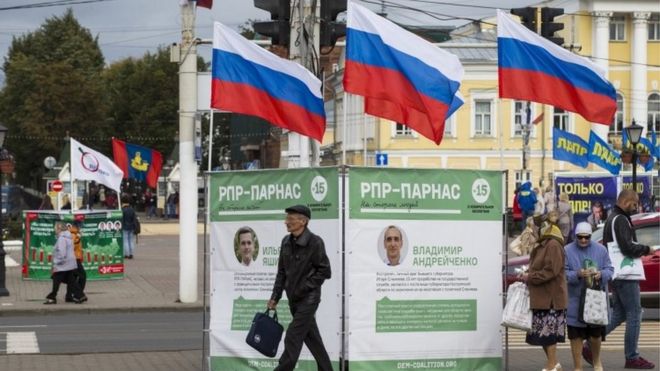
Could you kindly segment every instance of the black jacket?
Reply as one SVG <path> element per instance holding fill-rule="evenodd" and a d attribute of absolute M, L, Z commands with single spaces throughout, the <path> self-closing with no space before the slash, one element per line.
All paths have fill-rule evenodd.
<path fill-rule="evenodd" d="M 278 270 L 271 299 L 278 303 L 284 290 L 287 294 L 288 300 L 293 303 L 304 301 L 311 303 L 320 301 L 321 293 L 321 286 L 325 280 L 331 278 L 331 270 L 329 260 L 326 254 L 323 240 L 306 228 L 297 239 L 290 234 L 282 240 L 278 265 Z"/>
<path fill-rule="evenodd" d="M 637 258 L 649 253 L 650 247 L 636 242 L 637 239 L 635 231 L 632 227 L 632 223 L 629 215 L 619 207 L 615 205 L 607 219 L 604 227 L 603 236 L 603 245 L 607 246 L 608 243 L 613 241 L 612 230 L 612 224 L 614 219 L 617 215 L 621 215 L 614 221 L 614 231 L 616 235 L 617 243 L 623 255 L 632 258 Z"/>
<path fill-rule="evenodd" d="M 134 231 L 136 227 L 136 215 L 134 209 L 129 205 L 124 205 L 122 208 L 122 224 L 123 230 L 128 231 Z"/>

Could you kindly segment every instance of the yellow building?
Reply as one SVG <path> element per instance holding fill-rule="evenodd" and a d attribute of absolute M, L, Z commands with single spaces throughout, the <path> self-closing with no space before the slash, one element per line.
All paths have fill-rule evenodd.
<path fill-rule="evenodd" d="M 532 104 L 532 120 L 543 114 L 539 124 L 531 126 L 527 166 L 523 170 L 523 113 L 526 102 L 498 98 L 496 29 L 482 22 L 481 26 L 472 24 L 453 30 L 451 41 L 437 45 L 459 56 L 466 72 L 460 88 L 466 103 L 446 122 L 444 139 L 439 146 L 401 124 L 364 115 L 361 97 L 348 95 L 345 99 L 342 88 L 343 58 L 332 75 L 326 76 L 326 89 L 331 89 L 333 98 L 327 104 L 328 127 L 321 149 L 322 164 L 346 164 L 376 166 L 378 154 L 387 154 L 389 167 L 446 168 L 508 170 L 510 197 L 517 182 L 529 179 L 534 185 L 547 184 L 553 172 L 583 170 L 568 163 L 552 160 L 552 131 L 554 126 L 576 134 L 588 141 L 589 132 L 593 126 L 595 132 L 619 149 L 622 128 L 629 125 L 633 119 L 650 130 L 660 131 L 660 8 L 657 0 L 628 1 L 624 0 L 576 1 L 560 1 L 557 6 L 548 1 L 538 6 L 563 7 L 566 14 L 555 19 L 566 25 L 558 34 L 574 52 L 590 58 L 607 69 L 609 79 L 617 90 L 618 106 L 615 123 L 610 126 L 589 123 L 580 116 L 546 105 Z M 589 169 L 603 171 L 590 164 Z"/>

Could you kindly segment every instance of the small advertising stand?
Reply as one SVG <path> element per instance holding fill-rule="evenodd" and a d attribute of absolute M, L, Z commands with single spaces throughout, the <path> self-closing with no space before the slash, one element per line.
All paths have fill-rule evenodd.
<path fill-rule="evenodd" d="M 87 280 L 99 280 L 120 279 L 124 278 L 124 272 L 122 230 L 122 212 L 118 210 L 96 211 L 81 211 L 71 212 L 43 211 L 23 211 L 22 276 L 24 280 L 51 280 L 52 252 L 56 239 L 54 227 L 57 221 L 62 221 L 69 225 L 77 223 L 80 229 L 83 251 L 83 265 L 87 273 Z"/>

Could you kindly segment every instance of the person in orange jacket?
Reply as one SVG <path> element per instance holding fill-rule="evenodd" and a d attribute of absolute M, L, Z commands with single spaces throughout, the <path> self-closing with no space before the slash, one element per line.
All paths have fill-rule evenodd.
<path fill-rule="evenodd" d="M 77 268 L 74 274 L 76 280 L 80 288 L 82 295 L 82 300 L 87 301 L 86 295 L 84 295 L 84 291 L 86 283 L 86 272 L 83 266 L 83 250 L 80 226 L 79 222 L 75 222 L 69 226 L 69 231 L 71 234 L 74 247 L 74 253 L 77 264 Z M 73 302 L 74 300 L 71 290 L 67 286 L 67 292 L 65 298 L 65 302 Z"/>

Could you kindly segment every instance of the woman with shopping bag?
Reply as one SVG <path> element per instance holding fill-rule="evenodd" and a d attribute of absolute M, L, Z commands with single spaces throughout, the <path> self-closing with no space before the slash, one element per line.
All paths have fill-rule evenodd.
<path fill-rule="evenodd" d="M 541 345 L 547 357 L 543 371 L 554 371 L 563 370 L 557 359 L 557 343 L 565 343 L 565 338 L 567 298 L 567 289 L 565 273 L 565 256 L 563 247 L 564 241 L 561 231 L 557 225 L 558 215 L 556 210 L 549 213 L 546 220 L 541 227 L 538 246 L 531 252 L 528 272 L 521 276 L 528 283 L 530 298 L 530 307 L 532 311 L 532 328 L 526 337 L 526 342 L 531 345 Z"/>
<path fill-rule="evenodd" d="M 607 250 L 603 245 L 591 240 L 592 229 L 589 223 L 581 222 L 576 227 L 574 241 L 566 246 L 566 263 L 565 268 L 568 285 L 568 293 L 567 330 L 571 346 L 571 351 L 575 370 L 582 371 L 582 360 L 581 355 L 583 340 L 590 340 L 594 370 L 598 371 L 603 369 L 600 357 L 601 341 L 605 340 L 605 323 L 597 324 L 592 320 L 585 317 L 585 308 L 593 308 L 593 305 L 585 304 L 585 297 L 588 290 L 596 289 L 605 294 L 604 307 L 599 307 L 598 311 L 602 312 L 606 321 L 608 317 L 607 285 L 613 275 L 613 268 Z"/>

